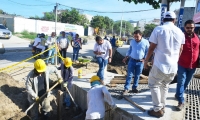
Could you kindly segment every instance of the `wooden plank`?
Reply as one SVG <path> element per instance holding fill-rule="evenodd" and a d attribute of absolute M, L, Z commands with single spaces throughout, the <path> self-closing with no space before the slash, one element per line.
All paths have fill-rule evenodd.
<path fill-rule="evenodd" d="M 117 79 L 119 80 L 112 80 L 111 79 L 110 84 L 125 84 L 126 80 L 121 80 Z M 140 79 L 139 82 L 139 84 L 148 84 L 148 79 Z M 130 82 L 133 83 L 133 80 Z"/>
<path fill-rule="evenodd" d="M 116 84 L 108 84 L 105 86 L 112 87 L 116 87 L 118 85 Z"/>
<path fill-rule="evenodd" d="M 62 114 L 63 100 L 63 92 L 60 90 L 58 90 L 57 99 L 57 106 L 58 104 L 57 109 L 57 120 L 62 120 Z"/>

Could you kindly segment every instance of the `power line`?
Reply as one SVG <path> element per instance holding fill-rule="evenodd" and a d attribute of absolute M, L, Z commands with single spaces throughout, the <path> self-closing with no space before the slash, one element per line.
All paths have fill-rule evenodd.
<path fill-rule="evenodd" d="M 39 5 L 33 5 L 20 3 L 10 0 L 7 0 L 16 4 L 17 4 L 25 6 L 46 6 L 53 5 L 55 4 L 51 4 Z"/>
<path fill-rule="evenodd" d="M 77 9 L 78 10 L 90 12 L 103 13 L 128 13 L 139 12 L 143 12 L 148 11 L 155 10 L 157 9 L 150 9 L 144 10 L 130 11 L 122 11 L 124 12 L 119 11 L 115 12 L 117 11 L 100 11 L 90 10 L 78 8 L 67 6 L 68 5 L 58 4 L 72 9 Z"/>

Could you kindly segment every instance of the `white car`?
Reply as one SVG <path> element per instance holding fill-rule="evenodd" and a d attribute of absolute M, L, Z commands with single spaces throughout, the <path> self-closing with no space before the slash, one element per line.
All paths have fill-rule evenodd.
<path fill-rule="evenodd" d="M 0 54 L 4 54 L 5 53 L 5 49 L 3 44 L 1 42 L 0 45 Z"/>
<path fill-rule="evenodd" d="M 8 31 L 8 28 L 7 28 L 1 24 L 0 25 L 0 38 L 3 38 L 10 39 L 12 35 L 12 33 L 9 29 Z"/>

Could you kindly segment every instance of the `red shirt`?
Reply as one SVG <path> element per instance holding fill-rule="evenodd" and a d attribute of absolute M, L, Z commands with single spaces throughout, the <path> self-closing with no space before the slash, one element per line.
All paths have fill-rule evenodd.
<path fill-rule="evenodd" d="M 183 50 L 179 59 L 178 64 L 183 67 L 186 68 L 191 68 L 189 69 L 196 68 L 197 68 L 198 64 L 199 50 L 200 42 L 198 36 L 195 34 L 192 35 L 192 37 L 189 37 L 188 34 L 185 33 L 185 44 L 183 46 Z"/>

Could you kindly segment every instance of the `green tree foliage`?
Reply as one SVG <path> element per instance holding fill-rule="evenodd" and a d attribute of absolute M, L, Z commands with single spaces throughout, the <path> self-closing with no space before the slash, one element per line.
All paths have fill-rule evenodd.
<path fill-rule="evenodd" d="M 43 19 L 49 21 L 55 21 L 55 14 L 52 12 L 45 12 L 44 15 Z"/>
<path fill-rule="evenodd" d="M 98 27 L 100 29 L 105 29 L 106 27 L 105 21 L 103 16 L 102 16 L 96 15 L 98 16 L 94 16 L 91 21 L 91 27 L 96 28 Z"/>
<path fill-rule="evenodd" d="M 4 12 L 1 8 L 0 10 L 0 14 L 3 14 Z"/>
<path fill-rule="evenodd" d="M 104 17 L 104 22 L 106 26 L 106 29 L 112 29 L 113 24 L 114 26 L 114 21 L 108 17 L 106 17 L 108 16 Z"/>
<path fill-rule="evenodd" d="M 156 26 L 155 24 L 146 24 L 145 27 L 145 29 L 143 33 L 143 36 L 148 37 L 149 37 Z"/>
<path fill-rule="evenodd" d="M 160 3 L 163 1 L 159 0 L 123 0 L 123 1 L 131 3 L 132 2 L 136 3 L 134 4 L 142 3 L 146 3 L 150 5 L 155 9 L 161 8 L 160 7 Z M 167 2 L 168 6 L 167 10 L 168 9 L 169 10 L 170 3 L 173 2 L 177 2 L 181 0 L 168 0 L 168 4 Z"/>
<path fill-rule="evenodd" d="M 123 35 L 125 31 L 125 34 L 129 34 L 133 32 L 134 32 L 134 28 L 131 24 L 130 22 L 126 21 L 122 21 L 122 28 L 121 35 Z M 120 31 L 121 21 L 116 21 L 114 24 L 113 28 L 114 32 L 115 33 L 119 35 L 120 33 Z M 126 28 L 125 30 L 125 26 L 126 24 Z"/>
<path fill-rule="evenodd" d="M 66 9 L 65 11 L 61 13 L 61 22 L 63 23 L 76 24 L 80 24 L 81 19 L 81 15 L 80 15 L 79 11 L 78 11 L 75 9 L 68 10 Z"/>
<path fill-rule="evenodd" d="M 81 15 L 81 20 L 79 24 L 85 27 L 83 28 L 85 28 L 89 25 L 89 21 L 85 15 L 81 14 L 80 17 Z"/>

